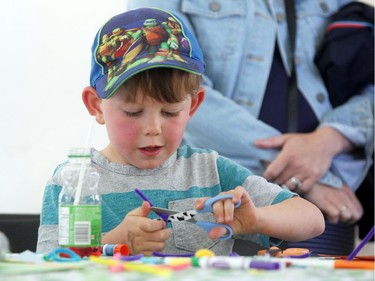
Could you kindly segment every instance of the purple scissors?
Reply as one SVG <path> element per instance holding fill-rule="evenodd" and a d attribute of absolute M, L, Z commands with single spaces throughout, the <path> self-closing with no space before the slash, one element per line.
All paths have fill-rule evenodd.
<path fill-rule="evenodd" d="M 213 213 L 212 205 L 216 202 L 222 200 L 228 199 L 232 199 L 234 197 L 230 194 L 222 194 L 211 198 L 207 200 L 204 204 L 203 209 L 199 210 L 195 210 L 195 209 L 182 212 L 164 208 L 152 207 L 151 206 L 151 210 L 160 215 L 164 214 L 168 215 L 168 222 L 176 222 L 183 221 L 193 223 L 202 228 L 208 232 L 212 229 L 216 227 L 222 227 L 226 229 L 228 233 L 224 236 L 217 239 L 221 240 L 225 240 L 231 238 L 233 231 L 231 227 L 226 224 L 222 224 L 214 222 L 200 221 L 195 220 L 194 216 L 197 214 L 208 213 Z M 241 205 L 241 200 L 234 205 L 235 209 Z"/>

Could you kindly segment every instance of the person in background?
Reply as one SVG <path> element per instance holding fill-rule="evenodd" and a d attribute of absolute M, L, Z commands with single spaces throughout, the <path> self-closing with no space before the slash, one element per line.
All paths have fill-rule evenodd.
<path fill-rule="evenodd" d="M 316 206 L 292 192 L 253 174 L 249 170 L 209 149 L 198 149 L 187 146 L 180 146 L 186 125 L 202 104 L 205 94 L 200 81 L 205 68 L 202 52 L 195 38 L 179 18 L 169 12 L 157 9 L 146 8 L 129 11 L 111 18 L 98 32 L 92 48 L 92 66 L 89 86 L 83 90 L 82 99 L 87 109 L 99 124 L 105 125 L 110 142 L 102 151 L 93 150 L 92 162 L 98 166 L 101 175 L 98 189 L 102 199 L 102 244 L 129 244 L 132 254 L 151 255 L 154 251 L 169 253 L 191 253 L 207 247 L 218 255 L 230 255 L 235 238 L 249 239 L 266 247 L 279 244 L 283 239 L 296 241 L 316 236 L 324 231 L 324 217 Z M 133 190 L 139 188 L 156 206 L 184 211 L 196 208 L 200 210 L 207 198 L 229 193 L 232 197 L 213 203 L 214 220 L 230 226 L 234 234 L 223 241 L 218 238 L 231 235 L 225 227 L 217 226 L 206 232 L 195 225 L 179 221 L 169 224 L 162 220 L 155 220 L 155 214 L 150 214 L 150 204 L 141 200 Z M 58 200 L 62 187 L 58 177 L 62 164 L 48 183 L 45 191 L 38 238 L 37 253 L 47 253 L 58 246 Z"/>
<path fill-rule="evenodd" d="M 314 62 L 314 57 L 331 15 L 350 1 L 322 0 L 295 0 L 295 24 L 296 28 L 294 56 L 292 50 L 284 1 L 247 0 L 127 0 L 127 9 L 149 6 L 171 10 L 179 16 L 195 33 L 204 53 L 207 67 L 204 77 L 206 100 L 187 127 L 184 137 L 184 143 L 200 147 L 209 147 L 269 180 L 297 192 L 320 208 L 326 219 L 326 231 L 319 237 L 298 243 L 286 243 L 290 247 L 307 247 L 315 253 L 344 255 L 350 253 L 354 246 L 354 224 L 363 216 L 363 209 L 354 192 L 365 177 L 372 163 L 373 143 L 373 84 L 364 87 L 343 104 L 336 107 L 332 106 L 324 83 Z M 288 96 L 294 66 L 298 91 L 298 114 L 297 131 L 288 132 Z"/>

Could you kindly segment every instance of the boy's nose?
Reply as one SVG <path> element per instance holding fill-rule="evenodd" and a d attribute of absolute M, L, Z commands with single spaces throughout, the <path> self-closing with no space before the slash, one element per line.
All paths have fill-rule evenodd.
<path fill-rule="evenodd" d="M 157 135 L 161 134 L 161 124 L 158 118 L 153 118 L 153 119 L 146 122 L 144 129 L 144 134 L 147 135 Z"/>

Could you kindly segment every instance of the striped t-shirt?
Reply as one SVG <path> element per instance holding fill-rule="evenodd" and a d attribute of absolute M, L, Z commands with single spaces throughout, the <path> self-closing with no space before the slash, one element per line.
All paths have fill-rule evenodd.
<path fill-rule="evenodd" d="M 267 181 L 232 161 L 219 155 L 214 150 L 193 148 L 189 146 L 183 146 L 164 163 L 158 168 L 145 170 L 110 162 L 97 151 L 93 150 L 92 162 L 96 165 L 100 172 L 100 180 L 98 188 L 102 201 L 102 234 L 108 233 L 120 223 L 128 212 L 141 206 L 142 200 L 134 191 L 135 187 L 139 189 L 158 207 L 182 211 L 193 209 L 195 200 L 200 197 L 212 197 L 221 192 L 230 190 L 240 185 L 246 189 L 255 205 L 259 207 L 274 204 L 294 196 L 295 194 Z M 167 242 L 164 253 L 189 253 L 204 248 L 210 249 L 218 255 L 228 255 L 232 250 L 234 239 L 212 241 L 208 236 L 206 231 L 191 223 L 183 222 L 173 222 L 166 227 L 172 227 L 172 236 Z M 59 170 L 67 163 L 63 163 L 56 170 L 53 177 L 48 181 L 44 195 L 38 239 L 37 252 L 42 253 L 48 253 L 58 246 L 58 198 L 62 187 L 58 179 Z M 232 238 L 248 239 L 266 247 L 282 242 L 260 234 L 238 235 Z M 203 220 L 213 220 L 213 216 L 204 214 L 196 218 Z M 156 218 L 155 214 L 151 212 L 149 218 Z"/>

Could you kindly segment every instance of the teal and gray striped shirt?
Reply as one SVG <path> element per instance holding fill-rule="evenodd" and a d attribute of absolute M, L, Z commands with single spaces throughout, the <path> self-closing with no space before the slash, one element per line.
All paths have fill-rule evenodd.
<path fill-rule="evenodd" d="M 221 192 L 230 190 L 240 185 L 246 189 L 254 203 L 258 207 L 277 203 L 294 196 L 295 194 L 267 181 L 232 161 L 219 155 L 214 150 L 193 148 L 189 146 L 183 146 L 164 163 L 160 167 L 149 170 L 144 170 L 131 166 L 126 166 L 110 162 L 102 155 L 94 149 L 92 161 L 100 171 L 99 193 L 102 199 L 102 234 L 109 232 L 119 224 L 128 212 L 140 206 L 143 202 L 134 191 L 135 188 L 141 189 L 155 206 L 182 211 L 193 209 L 195 200 L 200 197 L 212 197 Z M 223 241 L 211 241 L 206 232 L 194 224 L 182 222 L 174 222 L 167 226 L 172 228 L 172 237 L 168 240 L 164 253 L 185 253 L 194 252 L 203 248 L 209 248 L 218 255 L 228 255 L 232 250 L 234 239 L 230 239 Z M 58 180 L 58 172 L 66 163 L 62 163 L 56 170 L 54 175 L 47 184 L 44 195 L 38 239 L 37 252 L 42 253 L 47 253 L 58 246 L 58 197 L 62 188 Z M 265 247 L 277 244 L 282 241 L 259 234 L 250 234 L 232 237 L 240 239 L 249 239 Z M 213 220 L 213 215 L 200 215 L 202 220 Z M 156 218 L 155 214 L 150 214 L 150 218 Z"/>

